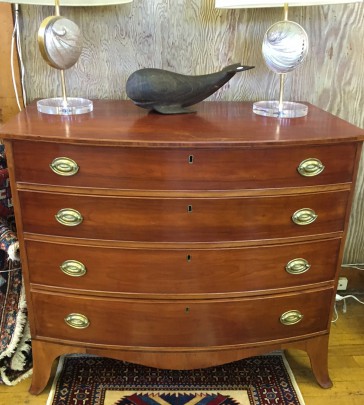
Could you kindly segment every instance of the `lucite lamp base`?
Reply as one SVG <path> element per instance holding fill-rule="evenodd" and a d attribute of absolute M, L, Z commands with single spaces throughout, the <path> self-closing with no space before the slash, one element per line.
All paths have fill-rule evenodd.
<path fill-rule="evenodd" d="M 279 101 L 260 101 L 253 104 L 253 112 L 258 115 L 270 117 L 289 118 L 294 118 L 303 117 L 307 115 L 308 111 L 308 107 L 303 104 L 295 102 L 283 102 L 281 108 L 279 108 Z"/>
<path fill-rule="evenodd" d="M 61 96 L 57 98 L 53 98 L 40 100 L 37 103 L 37 108 L 39 112 L 47 114 L 58 115 L 74 115 L 88 113 L 93 111 L 93 104 L 91 100 L 80 98 L 67 97 L 67 104 Z"/>

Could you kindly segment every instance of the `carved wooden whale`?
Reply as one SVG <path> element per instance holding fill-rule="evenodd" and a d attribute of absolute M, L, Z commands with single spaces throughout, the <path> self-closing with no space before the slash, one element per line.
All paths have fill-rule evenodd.
<path fill-rule="evenodd" d="M 195 111 L 185 108 L 201 101 L 211 95 L 232 78 L 236 73 L 254 68 L 254 66 L 246 66 L 239 64 L 234 64 L 224 68 L 221 71 L 210 74 L 195 76 L 184 75 L 161 69 L 147 68 L 138 70 L 131 74 L 126 83 L 126 92 L 129 98 L 138 106 L 147 109 L 154 110 L 163 114 L 169 114 L 190 113 Z"/>

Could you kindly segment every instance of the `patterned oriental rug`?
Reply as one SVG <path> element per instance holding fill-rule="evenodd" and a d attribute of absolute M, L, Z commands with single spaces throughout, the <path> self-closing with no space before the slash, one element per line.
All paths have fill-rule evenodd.
<path fill-rule="evenodd" d="M 23 284 L 21 264 L 19 254 L 19 244 L 17 239 L 9 179 L 4 150 L 4 146 L 0 144 L 0 384 L 14 385 L 31 374 L 32 361 L 31 354 L 31 344 L 30 335 L 27 317 L 27 309 Z"/>
<path fill-rule="evenodd" d="M 275 353 L 251 358 L 212 368 L 183 371 L 164 370 L 146 367 L 111 359 L 93 356 L 77 355 L 62 356 L 58 368 L 48 400 L 46 405 L 264 405 L 304 405 L 304 401 L 287 362 L 283 354 Z"/>

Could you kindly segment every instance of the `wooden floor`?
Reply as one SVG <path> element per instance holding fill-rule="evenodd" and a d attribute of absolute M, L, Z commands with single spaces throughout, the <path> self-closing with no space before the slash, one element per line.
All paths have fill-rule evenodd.
<path fill-rule="evenodd" d="M 315 381 L 311 372 L 307 356 L 304 352 L 296 351 L 288 351 L 286 354 L 305 401 L 306 405 L 321 405 L 325 404 L 336 405 L 364 405 L 364 306 L 352 300 L 347 300 L 347 314 L 342 314 L 341 305 L 338 304 L 339 319 L 332 326 L 332 331 L 330 340 L 329 359 L 330 376 L 334 384 L 333 388 L 325 390 L 319 387 Z M 40 396 L 33 396 L 27 393 L 31 379 L 27 379 L 14 387 L 0 386 L 0 405 L 46 405 L 50 384 Z"/>

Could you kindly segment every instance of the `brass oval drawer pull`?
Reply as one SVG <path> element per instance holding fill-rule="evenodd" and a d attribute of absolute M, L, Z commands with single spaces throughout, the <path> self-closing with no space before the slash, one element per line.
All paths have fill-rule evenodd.
<path fill-rule="evenodd" d="M 59 157 L 54 159 L 50 165 L 50 167 L 55 174 L 62 176 L 71 176 L 75 175 L 79 171 L 79 167 L 77 163 L 72 159 L 65 157 Z"/>
<path fill-rule="evenodd" d="M 69 326 L 76 329 L 83 329 L 87 328 L 90 324 L 88 318 L 84 315 L 76 313 L 72 313 L 65 317 L 64 319 L 65 323 Z"/>
<path fill-rule="evenodd" d="M 300 225 L 308 225 L 312 223 L 316 220 L 318 216 L 315 212 L 315 211 L 309 208 L 304 208 L 295 212 L 292 216 L 292 220 L 295 224 Z"/>
<path fill-rule="evenodd" d="M 319 159 L 314 158 L 310 158 L 302 161 L 299 165 L 297 169 L 300 175 L 301 175 L 305 177 L 311 177 L 319 175 L 325 168 L 325 167 Z"/>
<path fill-rule="evenodd" d="M 85 275 L 87 271 L 87 270 L 84 264 L 78 261 L 74 260 L 65 260 L 60 266 L 61 271 L 65 274 L 69 276 L 76 277 L 80 277 Z"/>
<path fill-rule="evenodd" d="M 282 314 L 280 318 L 280 322 L 284 325 L 290 326 L 298 323 L 303 319 L 303 315 L 297 310 L 291 310 Z"/>
<path fill-rule="evenodd" d="M 297 258 L 288 262 L 285 268 L 287 272 L 293 275 L 297 275 L 302 274 L 306 272 L 310 269 L 311 265 L 308 262 L 308 261 L 302 258 Z"/>
<path fill-rule="evenodd" d="M 67 226 L 76 226 L 82 223 L 83 219 L 82 215 L 76 210 L 74 209 L 68 208 L 64 208 L 66 209 L 61 209 L 55 216 L 56 220 L 61 224 Z"/>

